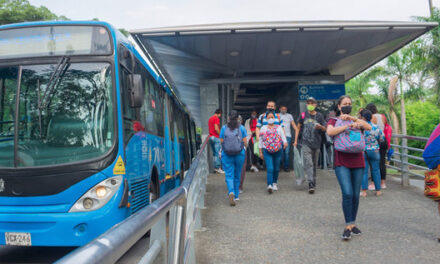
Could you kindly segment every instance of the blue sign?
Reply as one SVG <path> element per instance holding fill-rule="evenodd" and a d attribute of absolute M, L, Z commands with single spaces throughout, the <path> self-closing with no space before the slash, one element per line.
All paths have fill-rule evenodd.
<path fill-rule="evenodd" d="M 345 84 L 299 84 L 299 100 L 305 101 L 309 97 L 313 97 L 317 100 L 337 100 L 340 96 L 345 95 Z"/>

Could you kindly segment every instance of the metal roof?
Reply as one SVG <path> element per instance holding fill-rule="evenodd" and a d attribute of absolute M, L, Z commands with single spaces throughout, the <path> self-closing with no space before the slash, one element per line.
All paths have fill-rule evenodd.
<path fill-rule="evenodd" d="M 129 31 L 142 48 L 153 59 L 193 114 L 196 119 L 200 118 L 200 102 L 199 87 L 202 80 L 211 79 L 241 80 L 236 77 L 246 77 L 247 82 L 252 82 L 252 77 L 268 79 L 292 76 L 343 76 L 344 81 L 350 79 L 439 24 L 435 23 L 417 22 L 356 21 L 304 21 L 300 22 L 262 22 L 184 26 L 135 30 Z"/>

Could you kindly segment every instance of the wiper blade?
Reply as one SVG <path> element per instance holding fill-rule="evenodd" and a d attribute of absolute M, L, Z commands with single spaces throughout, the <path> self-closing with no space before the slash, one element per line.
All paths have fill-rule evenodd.
<path fill-rule="evenodd" d="M 69 57 L 63 56 L 56 66 L 55 70 L 52 74 L 48 82 L 46 90 L 39 104 L 39 109 L 41 110 L 46 108 L 48 103 L 48 99 L 57 85 L 57 84 L 61 78 L 65 73 L 71 64 L 69 63 L 70 59 Z"/>

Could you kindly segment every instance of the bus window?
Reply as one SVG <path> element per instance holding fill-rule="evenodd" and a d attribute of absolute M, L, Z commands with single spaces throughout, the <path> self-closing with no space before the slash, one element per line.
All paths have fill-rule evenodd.
<path fill-rule="evenodd" d="M 170 98 L 167 94 L 168 102 L 167 104 L 168 108 L 168 116 L 170 135 L 172 141 L 174 141 L 174 125 L 173 125 L 175 118 L 174 116 L 175 112 L 174 106 L 172 98 Z"/>
<path fill-rule="evenodd" d="M 121 84 L 122 106 L 123 129 L 123 137 L 125 146 L 127 145 L 130 139 L 134 134 L 135 132 L 133 128 L 133 123 L 137 120 L 136 115 L 136 109 L 130 107 L 130 103 L 129 84 L 130 84 L 129 79 L 129 72 L 125 68 L 121 67 Z"/>
<path fill-rule="evenodd" d="M 159 136 L 163 136 L 164 130 L 164 118 L 163 114 L 164 110 L 164 104 L 163 93 L 160 88 L 155 82 L 151 76 L 145 68 L 136 60 L 136 64 L 135 71 L 137 74 L 141 74 L 144 86 L 144 101 L 143 105 L 140 110 L 140 118 L 143 125 L 148 133 Z"/>
<path fill-rule="evenodd" d="M 5 67 L 0 69 L 0 167 L 14 167 L 14 135 L 15 95 L 16 95 L 18 68 L 16 67 Z"/>

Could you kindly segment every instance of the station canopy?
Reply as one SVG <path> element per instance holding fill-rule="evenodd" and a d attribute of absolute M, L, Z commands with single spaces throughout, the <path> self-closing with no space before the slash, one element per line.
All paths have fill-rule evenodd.
<path fill-rule="evenodd" d="M 350 79 L 438 25 L 437 23 L 417 22 L 351 21 L 311 21 L 306 22 L 276 22 L 217 24 L 143 29 L 130 31 L 131 35 L 147 56 L 153 61 L 196 120 L 200 120 L 200 87 L 205 82 L 230 84 L 268 82 L 273 83 L 310 77 L 318 78 L 337 77 L 344 82 Z"/>

